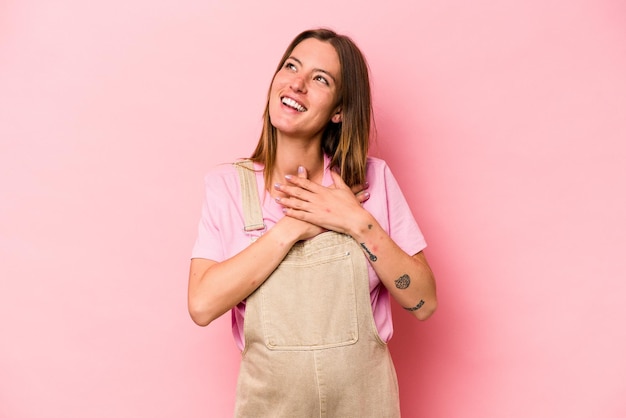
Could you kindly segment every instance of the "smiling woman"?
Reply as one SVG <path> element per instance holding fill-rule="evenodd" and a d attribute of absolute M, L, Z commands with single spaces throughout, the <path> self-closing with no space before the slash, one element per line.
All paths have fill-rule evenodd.
<path fill-rule="evenodd" d="M 296 46 L 280 70 L 276 74 L 270 89 L 269 112 L 272 126 L 279 131 L 280 135 L 277 139 L 283 141 L 291 141 L 306 140 L 306 146 L 311 146 L 318 150 L 323 131 L 329 121 L 336 123 L 341 122 L 341 110 L 337 98 L 337 92 L 341 78 L 341 73 L 338 55 L 331 44 L 312 38 L 303 41 Z"/>
<path fill-rule="evenodd" d="M 304 31 L 291 42 L 278 66 L 268 93 L 263 129 L 257 147 L 250 159 L 216 167 L 205 178 L 205 196 L 197 241 L 193 250 L 190 269 L 188 303 L 193 321 L 203 326 L 232 309 L 234 340 L 243 353 L 238 383 L 235 416 L 242 417 L 358 416 L 363 417 L 398 417 L 400 413 L 396 374 L 387 345 L 392 333 L 390 295 L 418 319 L 426 319 L 435 311 L 437 302 L 434 277 L 423 253 L 426 243 L 388 166 L 381 160 L 367 156 L 371 118 L 371 100 L 368 71 L 364 57 L 351 39 L 326 29 Z"/>

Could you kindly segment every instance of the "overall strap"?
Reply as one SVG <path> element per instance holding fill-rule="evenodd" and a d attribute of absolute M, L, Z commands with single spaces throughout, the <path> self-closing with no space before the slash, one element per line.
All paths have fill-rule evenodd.
<path fill-rule="evenodd" d="M 245 224 L 244 229 L 247 232 L 265 229 L 266 227 L 263 220 L 263 216 L 257 189 L 256 175 L 252 161 L 248 159 L 244 159 L 233 163 L 238 171 L 242 196 L 244 219 Z"/>

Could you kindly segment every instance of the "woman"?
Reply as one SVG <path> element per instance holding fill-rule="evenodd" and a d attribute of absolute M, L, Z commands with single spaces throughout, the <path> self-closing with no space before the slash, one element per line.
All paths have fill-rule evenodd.
<path fill-rule="evenodd" d="M 195 323 L 204 326 L 231 309 L 233 317 L 233 334 L 242 354 L 235 415 L 239 417 L 395 417 L 400 416 L 396 375 L 386 344 L 392 333 L 389 295 L 421 321 L 431 316 L 437 305 L 434 278 L 423 253 L 425 241 L 397 184 L 384 160 L 367 157 L 371 114 L 370 86 L 366 61 L 351 39 L 324 29 L 304 31 L 293 40 L 280 61 L 269 90 L 261 138 L 250 160 L 215 168 L 205 178 L 206 194 L 198 236 L 193 252 L 189 278 L 189 311 Z"/>

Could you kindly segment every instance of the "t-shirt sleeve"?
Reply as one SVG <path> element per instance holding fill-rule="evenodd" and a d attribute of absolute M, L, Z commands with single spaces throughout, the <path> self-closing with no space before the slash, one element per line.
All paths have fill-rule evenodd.
<path fill-rule="evenodd" d="M 201 212 L 201 217 L 198 227 L 198 234 L 192 250 L 191 258 L 202 258 L 217 261 L 223 261 L 223 246 L 221 242 L 219 226 L 220 207 L 215 203 L 221 201 L 218 197 L 220 194 L 219 190 L 220 179 L 210 173 L 205 176 L 204 181 L 205 190 Z"/>
<path fill-rule="evenodd" d="M 387 198 L 387 206 L 389 226 L 389 235 L 400 248 L 410 255 L 413 255 L 423 250 L 427 245 L 424 237 L 403 194 L 397 181 L 388 165 L 384 162 L 383 167 L 383 174 L 385 183 Z"/>

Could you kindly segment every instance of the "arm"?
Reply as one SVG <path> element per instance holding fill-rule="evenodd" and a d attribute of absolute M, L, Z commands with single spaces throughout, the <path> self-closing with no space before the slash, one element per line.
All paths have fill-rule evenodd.
<path fill-rule="evenodd" d="M 294 219 L 286 217 L 279 221 L 276 225 L 238 254 L 222 262 L 198 258 L 192 259 L 190 267 L 188 291 L 188 309 L 193 320 L 197 325 L 205 326 L 235 306 L 249 295 L 265 281 L 283 259 L 295 242 L 318 234 L 322 231 L 319 227 Z"/>
<path fill-rule="evenodd" d="M 420 320 L 424 320 L 431 316 L 437 308 L 436 288 L 434 277 L 423 252 L 410 256 L 400 249 L 372 216 L 363 209 L 362 213 L 356 216 L 349 226 L 348 232 L 361 246 L 381 281 L 400 305 Z"/>
<path fill-rule="evenodd" d="M 188 291 L 188 309 L 193 320 L 198 325 L 205 326 L 235 306 L 247 297 L 267 279 L 297 241 L 313 237 L 323 232 L 323 228 L 294 218 L 285 217 L 280 220 L 267 232 L 238 254 L 222 262 L 199 258 L 192 259 L 190 267 Z M 367 201 L 367 194 L 362 186 L 355 186 L 351 193 L 356 194 L 358 202 Z M 302 172 L 297 175 L 306 178 L 306 172 Z"/>
<path fill-rule="evenodd" d="M 411 256 L 397 246 L 372 215 L 363 208 L 350 190 L 336 173 L 332 173 L 335 186 L 328 188 L 316 184 L 305 179 L 291 176 L 287 177 L 288 184 L 280 185 L 279 189 L 291 197 L 280 199 L 280 203 L 286 208 L 285 215 L 317 225 L 324 228 L 351 235 L 360 245 L 382 282 L 399 304 L 409 311 L 417 318 L 421 320 L 427 319 L 437 308 L 436 288 L 433 274 L 422 252 Z"/>

